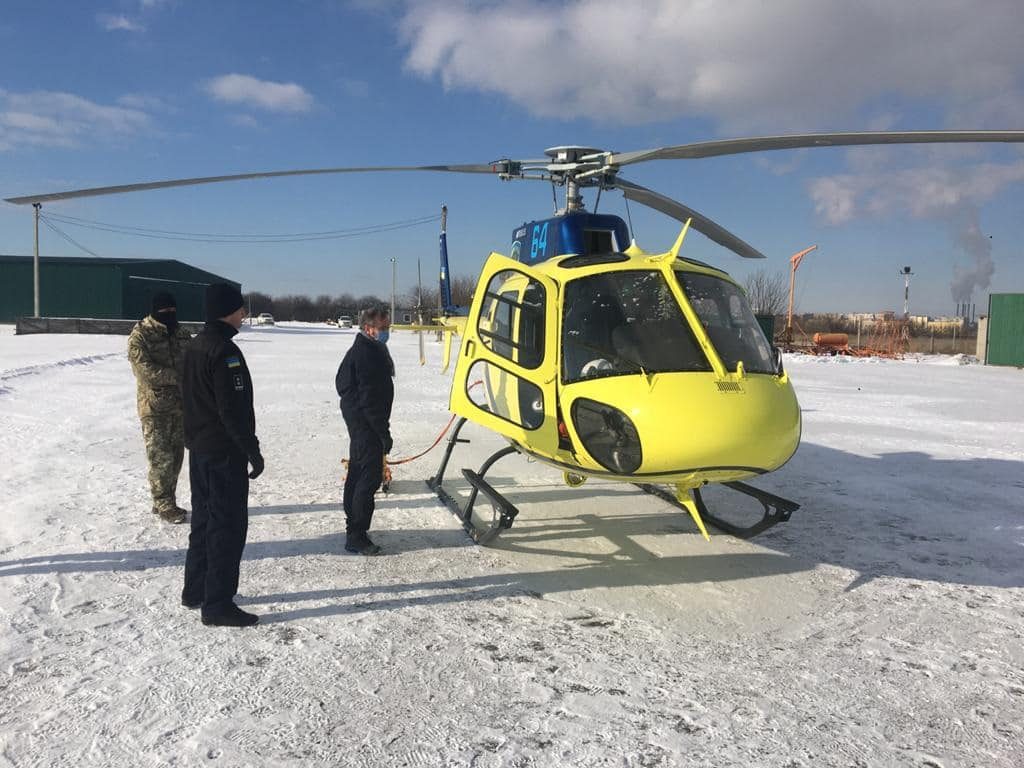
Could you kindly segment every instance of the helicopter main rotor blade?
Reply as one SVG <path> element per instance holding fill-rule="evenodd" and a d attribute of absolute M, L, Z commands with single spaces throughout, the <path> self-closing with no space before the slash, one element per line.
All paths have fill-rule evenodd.
<path fill-rule="evenodd" d="M 652 190 L 625 180 L 618 176 L 612 182 L 613 186 L 621 190 L 626 198 L 640 203 L 683 222 L 691 219 L 691 227 L 715 242 L 745 258 L 766 258 L 763 254 L 712 220 L 685 205 Z"/>
<path fill-rule="evenodd" d="M 939 131 L 863 132 L 828 133 L 744 138 L 718 140 L 612 154 L 607 159 L 607 165 L 620 166 L 638 162 L 663 159 L 696 159 L 753 152 L 816 147 L 930 143 L 995 142 L 1024 142 L 1024 131 L 966 131 L 943 130 Z"/>
<path fill-rule="evenodd" d="M 491 164 L 351 167 L 316 169 L 302 169 L 229 175 L 191 178 L 102 187 L 75 190 L 56 193 L 7 198 L 6 202 L 21 205 L 49 202 L 70 199 L 158 189 L 254 179 L 296 176 L 392 171 L 420 171 L 499 174 L 507 171 L 509 165 L 516 161 L 501 161 Z"/>

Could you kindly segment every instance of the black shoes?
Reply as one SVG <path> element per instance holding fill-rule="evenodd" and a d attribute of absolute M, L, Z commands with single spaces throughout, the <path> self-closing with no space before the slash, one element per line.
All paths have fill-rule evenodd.
<path fill-rule="evenodd" d="M 202 624 L 209 626 L 236 627 L 244 627 L 256 625 L 259 620 L 259 616 L 246 612 L 232 604 L 225 612 L 215 614 L 202 616 Z"/>
<path fill-rule="evenodd" d="M 190 610 L 199 609 L 202 604 L 202 599 L 194 602 L 189 601 L 182 597 L 181 604 L 182 606 Z"/>
<path fill-rule="evenodd" d="M 380 554 L 381 548 L 375 544 L 366 536 L 358 537 L 346 538 L 345 551 L 349 553 L 367 556 L 372 556 Z"/>

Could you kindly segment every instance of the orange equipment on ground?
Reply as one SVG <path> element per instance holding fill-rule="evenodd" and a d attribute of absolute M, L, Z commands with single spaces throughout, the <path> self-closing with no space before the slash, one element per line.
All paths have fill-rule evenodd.
<path fill-rule="evenodd" d="M 790 348 L 792 344 L 792 334 L 795 276 L 796 271 L 804 257 L 809 253 L 817 248 L 817 245 L 813 245 L 797 253 L 790 257 L 791 270 L 789 296 L 787 318 L 787 323 L 783 339 L 786 348 Z"/>
<path fill-rule="evenodd" d="M 815 347 L 821 347 L 837 349 L 843 349 L 848 347 L 849 338 L 847 333 L 815 333 L 812 340 Z"/>

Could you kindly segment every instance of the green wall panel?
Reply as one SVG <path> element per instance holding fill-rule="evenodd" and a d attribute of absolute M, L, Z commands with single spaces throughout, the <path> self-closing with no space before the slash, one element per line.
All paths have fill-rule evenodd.
<path fill-rule="evenodd" d="M 990 294 L 989 301 L 988 340 L 986 362 L 993 365 L 1024 366 L 1024 294 Z"/>
<path fill-rule="evenodd" d="M 241 290 L 241 284 L 174 260 L 129 260 L 90 258 L 43 257 L 40 262 L 40 308 L 42 316 L 108 319 L 138 319 L 149 313 L 153 294 L 166 290 L 175 295 L 181 320 L 204 320 L 205 287 L 214 282 L 228 282 Z M 17 318 L 33 315 L 33 265 L 30 257 L 0 255 L 0 322 L 14 322 Z"/>

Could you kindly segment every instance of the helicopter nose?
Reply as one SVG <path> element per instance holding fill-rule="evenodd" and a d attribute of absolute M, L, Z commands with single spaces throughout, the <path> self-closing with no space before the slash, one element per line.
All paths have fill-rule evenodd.
<path fill-rule="evenodd" d="M 581 383 L 570 405 L 573 425 L 588 454 L 606 470 L 620 474 L 653 476 L 703 471 L 735 471 L 737 478 L 776 469 L 788 460 L 799 443 L 800 417 L 796 399 L 788 380 L 773 376 L 750 376 L 738 382 L 717 380 L 713 374 L 659 374 L 649 382 L 645 375 Z"/>

